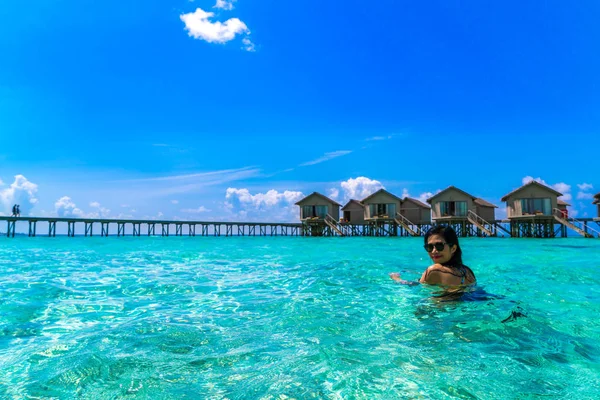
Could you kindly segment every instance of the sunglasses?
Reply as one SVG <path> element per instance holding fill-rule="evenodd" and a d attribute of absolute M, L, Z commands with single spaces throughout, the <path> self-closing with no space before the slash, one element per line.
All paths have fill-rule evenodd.
<path fill-rule="evenodd" d="M 425 250 L 430 253 L 431 252 L 432 252 L 434 248 L 439 252 L 443 251 L 447 243 L 443 242 L 435 242 L 437 243 L 428 244 L 424 245 Z"/>

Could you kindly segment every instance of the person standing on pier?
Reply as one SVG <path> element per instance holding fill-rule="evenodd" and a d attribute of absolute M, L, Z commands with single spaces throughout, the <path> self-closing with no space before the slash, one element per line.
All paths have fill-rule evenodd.
<path fill-rule="evenodd" d="M 17 204 L 16 207 L 16 212 L 15 216 L 18 217 L 20 217 L 20 205 Z"/>
<path fill-rule="evenodd" d="M 12 216 L 15 217 L 17 216 L 17 206 L 15 203 L 12 208 Z"/>

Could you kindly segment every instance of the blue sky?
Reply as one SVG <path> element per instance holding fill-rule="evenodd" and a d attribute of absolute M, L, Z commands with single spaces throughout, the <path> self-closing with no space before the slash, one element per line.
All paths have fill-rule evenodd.
<path fill-rule="evenodd" d="M 396 1 L 216 1 L 30 1 L 25 9 L 19 0 L 3 0 L 0 11 L 0 210 L 7 215 L 16 201 L 26 214 L 217 220 L 296 220 L 298 212 L 292 203 L 316 190 L 343 202 L 383 187 L 396 194 L 422 198 L 452 184 L 501 207 L 500 197 L 535 177 L 563 192 L 574 216 L 596 216 L 589 196 L 600 191 L 600 175 L 597 164 L 600 120 L 600 24 L 600 3 L 594 1 L 564 2 Z"/>

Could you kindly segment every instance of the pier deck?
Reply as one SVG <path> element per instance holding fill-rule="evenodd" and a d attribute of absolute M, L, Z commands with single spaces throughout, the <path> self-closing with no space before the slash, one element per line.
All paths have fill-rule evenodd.
<path fill-rule="evenodd" d="M 114 219 L 99 219 L 60 217 L 12 217 L 0 216 L 0 221 L 7 221 L 6 237 L 14 237 L 16 233 L 16 223 L 23 222 L 28 224 L 28 236 L 33 237 L 38 235 L 38 223 L 47 223 L 47 236 L 56 237 L 56 227 L 58 223 L 67 224 L 67 236 L 72 237 L 76 236 L 76 224 L 79 229 L 77 234 L 85 236 L 109 236 L 112 231 L 112 236 L 126 236 L 126 226 L 131 228 L 128 236 L 211 236 L 299 236 L 303 234 L 301 223 L 277 223 L 243 222 L 188 221 L 172 220 Z M 94 230 L 94 226 L 100 227 L 100 232 Z M 142 234 L 142 224 L 146 228 Z M 174 225 L 175 231 L 170 230 Z M 187 228 L 185 233 L 183 227 Z M 159 231 L 155 228 L 159 226 Z"/>

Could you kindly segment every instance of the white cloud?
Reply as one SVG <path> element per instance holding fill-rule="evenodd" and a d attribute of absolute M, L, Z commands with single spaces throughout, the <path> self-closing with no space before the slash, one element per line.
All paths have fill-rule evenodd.
<path fill-rule="evenodd" d="M 586 199 L 587 200 L 593 199 L 593 193 L 586 192 L 589 190 L 593 189 L 593 184 L 583 183 L 581 184 L 577 184 L 577 186 L 580 190 L 577 195 L 577 199 L 582 200 Z"/>
<path fill-rule="evenodd" d="M 161 220 L 164 215 L 163 213 L 159 211 L 155 216 L 151 216 L 147 215 L 143 216 L 143 218 L 141 219 L 148 220 Z"/>
<path fill-rule="evenodd" d="M 23 216 L 29 214 L 38 201 L 36 197 L 38 186 L 35 184 L 27 180 L 27 178 L 22 175 L 16 175 L 13 183 L 6 188 L 0 191 L 0 209 L 3 209 L 6 213 L 11 214 L 12 206 L 15 204 L 19 204 L 21 213 Z"/>
<path fill-rule="evenodd" d="M 0 178 L 0 186 L 3 186 L 4 184 L 2 180 Z"/>
<path fill-rule="evenodd" d="M 273 189 L 266 192 L 253 194 L 247 189 L 228 188 L 226 191 L 225 209 L 235 217 L 242 220 L 262 221 L 266 222 L 287 221 L 293 221 L 298 219 L 298 207 L 294 204 L 305 196 L 302 192 L 294 191 L 289 191 L 279 192 Z"/>
<path fill-rule="evenodd" d="M 340 185 L 343 191 L 343 199 L 345 203 L 351 199 L 361 200 L 366 197 L 380 189 L 384 188 L 383 184 L 379 181 L 370 179 L 366 177 L 359 177 L 355 178 L 351 178 L 346 181 L 340 183 Z"/>
<path fill-rule="evenodd" d="M 92 212 L 85 215 L 86 217 L 91 218 L 100 218 L 98 217 L 107 218 L 110 216 L 110 209 L 100 206 L 102 205 L 98 202 L 92 202 L 91 204 L 90 202 L 90 207 L 97 209 Z"/>
<path fill-rule="evenodd" d="M 411 197 L 410 196 L 409 192 L 407 188 L 403 188 L 403 191 L 401 196 L 399 197 L 403 199 L 407 197 Z"/>
<path fill-rule="evenodd" d="M 241 42 L 245 45 L 242 48 L 247 51 L 250 52 L 254 52 L 256 51 L 256 47 L 254 43 L 248 38 L 244 38 Z"/>
<path fill-rule="evenodd" d="M 532 181 L 535 181 L 542 184 L 549 186 L 546 182 L 539 177 L 538 178 L 534 178 L 531 176 L 527 176 L 522 179 L 522 184 L 524 185 Z"/>
<path fill-rule="evenodd" d="M 106 208 L 101 206 L 100 202 L 91 202 L 90 205 L 94 210 L 88 213 L 77 207 L 73 200 L 68 196 L 63 196 L 55 202 L 55 213 L 60 217 L 90 218 L 108 218 L 110 215 L 110 210 Z"/>
<path fill-rule="evenodd" d="M 563 194 L 559 198 L 567 202 L 572 200 L 572 194 L 570 193 L 571 187 L 572 186 L 562 182 L 552 185 L 553 188 Z"/>
<path fill-rule="evenodd" d="M 217 0 L 216 4 L 212 7 L 215 8 L 227 10 L 231 10 L 234 8 L 233 3 L 237 0 Z"/>
<path fill-rule="evenodd" d="M 419 195 L 418 200 L 426 204 L 428 199 L 434 196 L 434 193 L 430 192 L 426 192 Z M 442 190 L 437 190 L 436 194 L 437 193 L 438 193 Z"/>
<path fill-rule="evenodd" d="M 566 184 L 561 182 L 553 185 L 552 186 L 554 189 L 564 194 L 569 193 L 571 189 L 571 185 Z"/>
<path fill-rule="evenodd" d="M 64 196 L 55 202 L 55 210 L 56 214 L 60 217 L 67 217 L 71 216 L 76 217 L 83 217 L 84 214 L 82 210 L 76 207 L 75 203 L 68 196 Z"/>
<path fill-rule="evenodd" d="M 177 200 L 171 200 L 171 203 L 175 205 L 179 203 L 179 201 Z"/>
<path fill-rule="evenodd" d="M 243 168 L 220 170 L 182 175 L 166 176 L 146 178 L 123 180 L 117 182 L 139 183 L 154 182 L 169 184 L 180 182 L 191 182 L 181 186 L 173 187 L 165 190 L 161 190 L 161 195 L 167 195 L 177 193 L 182 193 L 201 188 L 233 181 L 242 180 L 257 176 L 261 173 L 260 169 L 253 167 L 241 167 Z M 129 207 L 129 205 L 122 205 L 125 207 Z M 155 183 L 153 187 L 157 186 Z"/>
<path fill-rule="evenodd" d="M 552 188 L 563 194 L 559 198 L 567 202 L 571 200 L 572 196 L 570 192 L 572 186 L 562 182 L 551 185 L 547 183 L 539 177 L 538 178 L 534 178 L 530 176 L 527 176 L 522 179 L 523 186 L 524 185 L 532 181 L 535 181 L 544 185 Z"/>
<path fill-rule="evenodd" d="M 116 217 L 116 219 L 133 219 L 134 217 L 133 215 L 124 213 L 119 213 Z"/>
<path fill-rule="evenodd" d="M 352 153 L 352 151 L 346 150 L 340 150 L 342 151 L 337 151 L 325 153 L 325 155 L 321 157 L 311 161 L 300 164 L 300 166 L 308 166 L 318 164 L 332 159 Z"/>
<path fill-rule="evenodd" d="M 329 190 L 328 197 L 332 199 L 337 201 L 337 200 L 339 196 L 339 191 L 337 188 L 333 188 Z"/>
<path fill-rule="evenodd" d="M 186 213 L 196 214 L 201 213 L 210 212 L 211 210 L 203 206 L 201 206 L 196 209 L 184 209 L 180 210 L 181 212 Z"/>
<path fill-rule="evenodd" d="M 180 15 L 180 18 L 184 23 L 189 36 L 211 43 L 226 43 L 232 40 L 239 34 L 249 34 L 250 32 L 246 24 L 237 18 L 233 18 L 229 19 L 223 23 L 219 21 L 213 22 L 209 20 L 214 16 L 214 13 L 205 11 L 198 7 L 195 12 Z"/>
<path fill-rule="evenodd" d="M 577 197 L 575 197 L 579 200 L 588 199 L 593 199 L 594 197 L 593 193 L 582 192 L 578 192 Z"/>
<path fill-rule="evenodd" d="M 392 139 L 394 135 L 388 135 L 386 136 L 376 136 L 365 139 L 365 141 L 380 141 Z"/>

